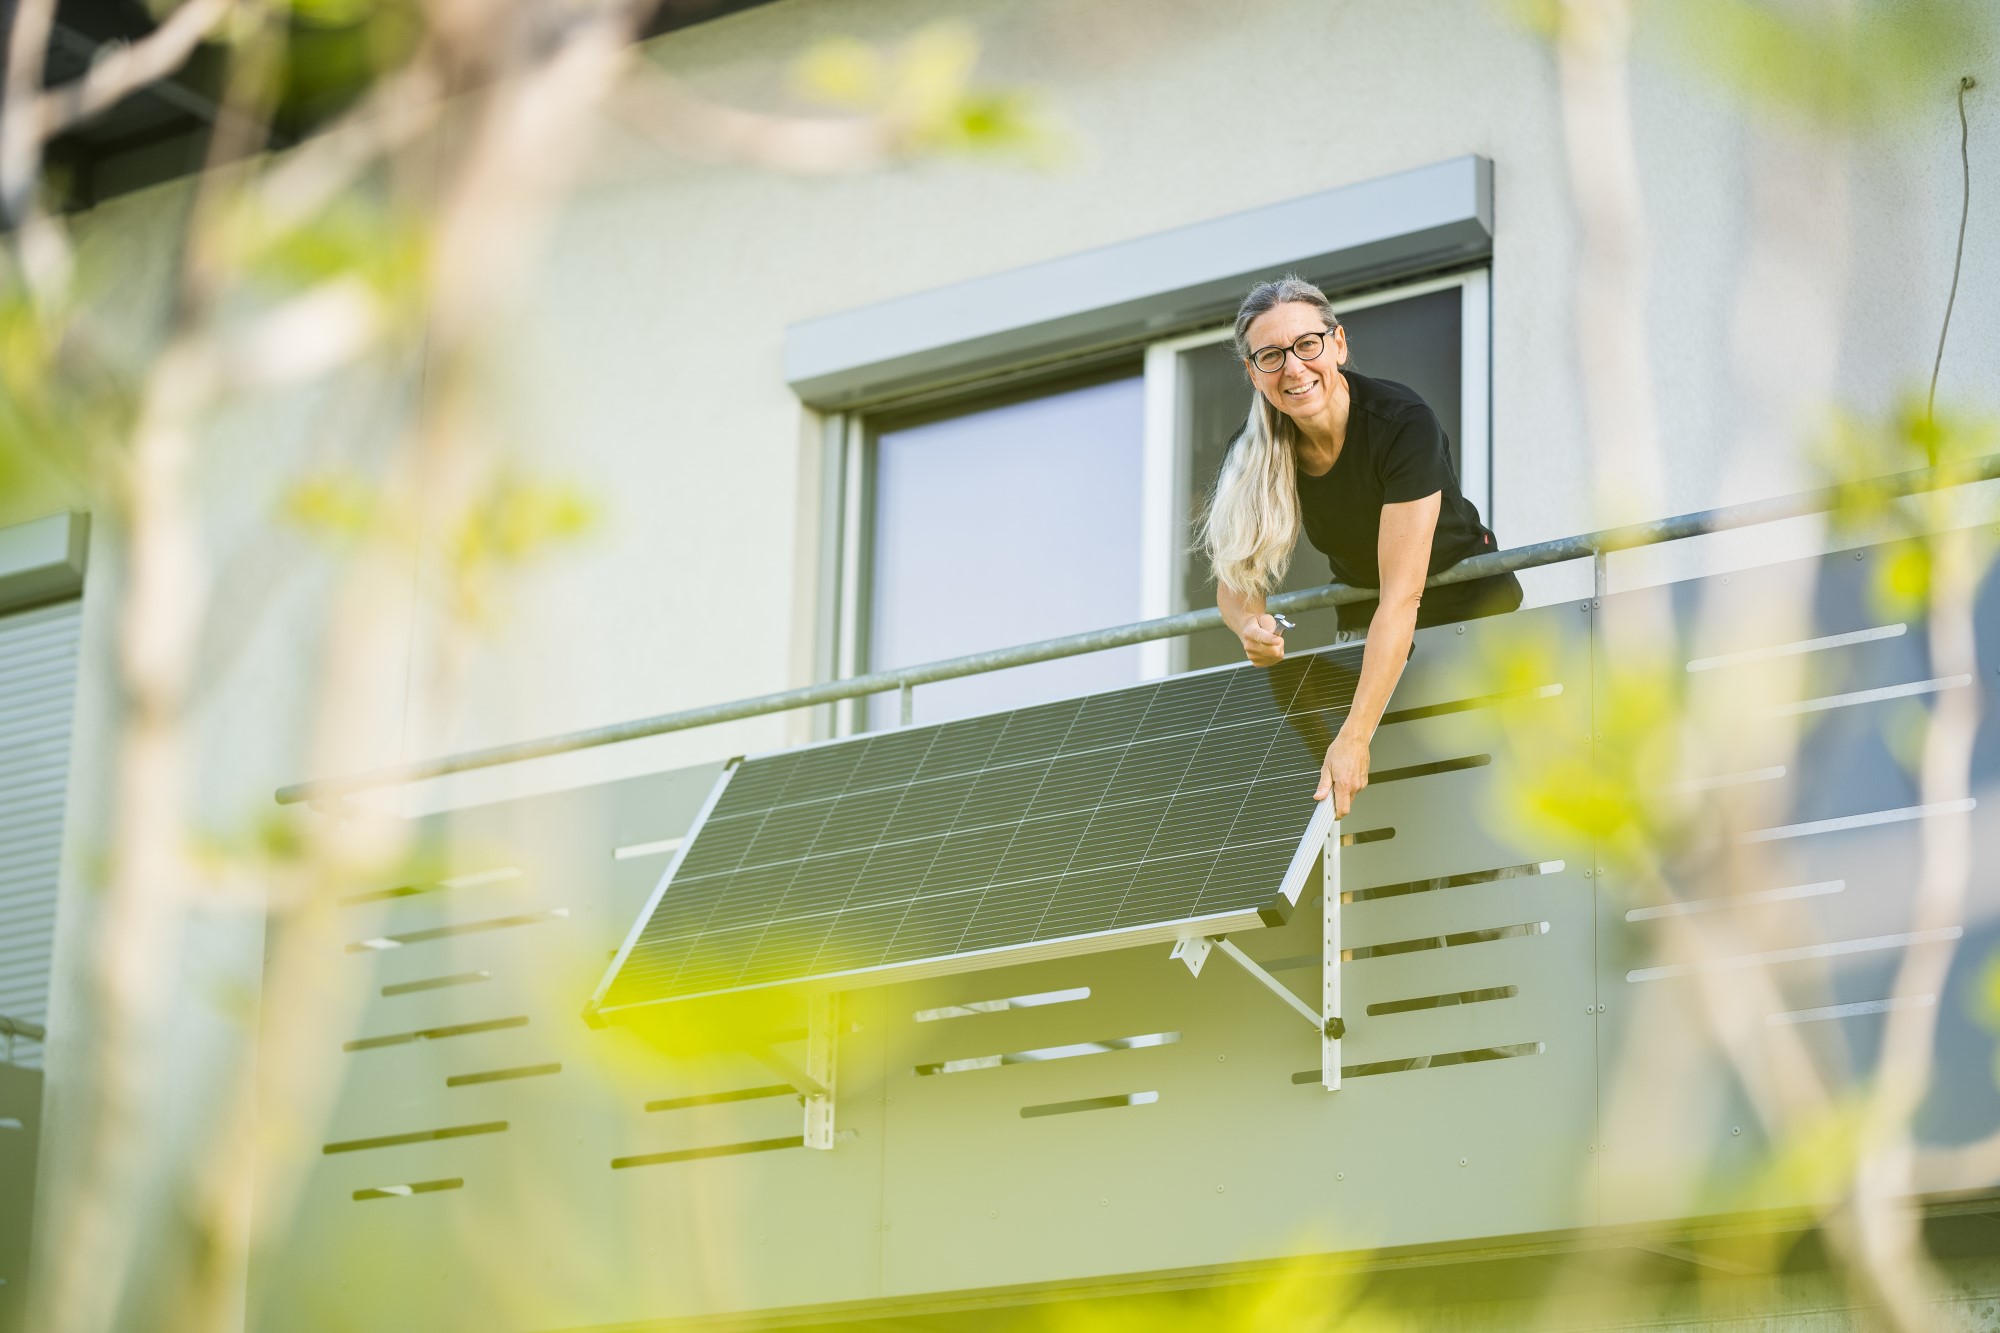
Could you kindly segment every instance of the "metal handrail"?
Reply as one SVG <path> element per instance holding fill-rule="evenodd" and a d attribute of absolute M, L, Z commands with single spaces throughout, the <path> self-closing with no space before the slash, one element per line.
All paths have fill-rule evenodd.
<path fill-rule="evenodd" d="M 1206 609 L 868 674 L 615 724 L 283 787 L 275 794 L 279 804 L 292 804 L 588 749 L 684 730 L 887 692 L 964 676 L 1197 633 L 1224 625 L 1219 609 Z M 1469 558 L 1428 579 L 1433 587 L 1739 528 L 1828 512 L 1854 497 L 1893 498 L 2000 478 L 2000 454 L 1586 533 Z M 1319 609 L 1373 598 L 1376 590 L 1336 584 L 1271 597 L 1266 605 L 1275 612 Z"/>
<path fill-rule="evenodd" d="M 44 1027 L 26 1020 L 0 1015 L 0 1038 L 16 1038 L 38 1042 L 44 1041 L 46 1035 Z"/>

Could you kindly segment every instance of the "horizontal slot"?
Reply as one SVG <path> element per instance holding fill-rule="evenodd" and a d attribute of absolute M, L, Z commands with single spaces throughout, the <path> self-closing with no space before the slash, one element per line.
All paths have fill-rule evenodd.
<path fill-rule="evenodd" d="M 1919 696 L 1967 686 L 1972 680 L 1970 675 L 1961 674 L 1949 677 L 1918 681 L 1804 700 L 1777 706 L 1765 710 L 1765 715 L 1774 717 L 1793 716 L 1895 699 Z"/>
<path fill-rule="evenodd" d="M 1631 909 L 1624 914 L 1628 922 L 1637 922 L 1668 917 L 1690 915 L 1732 907 L 1747 906 L 1833 894 L 1845 891 L 1845 880 L 1832 880 L 1749 892 L 1731 895 L 1692 899 Z"/>
<path fill-rule="evenodd" d="M 1367 1006 L 1366 1013 L 1371 1017 L 1513 998 L 1518 994 L 1518 987 L 1508 985 L 1376 1003 Z"/>
<path fill-rule="evenodd" d="M 527 1026 L 530 1021 L 525 1015 L 505 1018 L 437 1027 L 357 1039 L 343 1044 L 343 1051 L 353 1052 Z"/>
<path fill-rule="evenodd" d="M 519 878 L 521 871 L 516 867 L 502 867 L 456 876 L 428 883 L 409 885 L 345 896 L 340 901 L 341 906 L 350 906 L 399 899 L 452 889 L 467 888 Z"/>
<path fill-rule="evenodd" d="M 1359 903 L 1524 877 L 1556 874 L 1565 870 L 1565 862 L 1560 859 L 1538 863 L 1528 863 L 1434 878 L 1393 883 L 1347 892 L 1341 895 L 1341 903 Z"/>
<path fill-rule="evenodd" d="M 1559 696 L 1565 688 L 1559 682 L 1545 686 L 1478 696 L 1386 712 L 1379 721 L 1378 727 L 1503 705 L 1508 703 Z"/>
<path fill-rule="evenodd" d="M 1877 1014 L 1908 1008 L 1932 1007 L 1936 1004 L 1936 995 L 1925 994 L 1835 1005 L 1785 1012 L 1767 1014 L 1767 1023 L 1773 1026 L 1801 1024 Z"/>
<path fill-rule="evenodd" d="M 918 1076 L 954 1073 L 1013 1065 L 1041 1063 L 1103 1053 L 1176 1044 L 1180 1039 L 1179 1032 L 1164 1032 L 1042 1048 L 1024 1051 L 919 1064 L 913 1067 Z"/>
<path fill-rule="evenodd" d="M 323 1144 L 323 1154 L 328 1155 L 439 1141 L 503 1132 L 508 1129 L 508 1122 L 500 1121 L 412 1132 L 401 1134 Z"/>
<path fill-rule="evenodd" d="M 803 1135 L 615 1158 L 609 1164 L 615 1170 L 651 1165 L 707 1159 L 803 1147 Z"/>
<path fill-rule="evenodd" d="M 1157 1103 L 1159 1096 L 1158 1091 L 1143 1091 L 1021 1107 L 1020 1114 L 1021 1118 L 1034 1118 Z"/>
<path fill-rule="evenodd" d="M 1392 827 L 1387 827 L 1341 834 L 1339 845 L 1344 847 L 1391 839 L 1395 837 L 1397 831 Z"/>
<path fill-rule="evenodd" d="M 1902 636 L 1907 630 L 1906 624 L 1898 623 L 1878 627 L 1691 660 L 1686 663 L 1686 670 L 1691 673 L 1700 672 Z"/>
<path fill-rule="evenodd" d="M 1374 785 L 1488 766 L 1492 761 L 1491 754 L 1478 754 L 1454 759 L 1435 761 L 1398 768 L 1383 770 L 1369 774 L 1369 785 Z"/>
<path fill-rule="evenodd" d="M 565 907 L 547 911 L 467 922 L 376 937 L 351 943 L 346 947 L 349 953 L 386 950 L 443 938 L 542 923 L 551 920 L 567 919 L 570 913 Z"/>
<path fill-rule="evenodd" d="M 613 850 L 613 860 L 625 860 L 669 853 L 678 849 L 685 840 L 684 836 L 618 847 Z"/>
<path fill-rule="evenodd" d="M 363 1189 L 354 1191 L 351 1198 L 356 1201 L 409 1197 L 420 1194 L 461 1189 L 464 1183 L 462 1177 L 438 1180 L 415 1182 Z"/>
<path fill-rule="evenodd" d="M 1723 971 L 1902 948 L 1922 944 L 1955 941 L 1963 935 L 1962 928 L 1953 926 L 1918 932 L 1904 933 L 1804 946 L 1767 952 L 1632 970 L 1626 974 L 1627 982 L 1634 983 L 1674 978 L 1702 972 Z"/>
<path fill-rule="evenodd" d="M 1758 830 L 1742 835 L 1741 842 L 1756 843 L 1775 841 L 1952 814 L 1965 813 L 1977 808 L 1976 798 L 1963 798 L 1958 800 L 1858 814 Z"/>
<path fill-rule="evenodd" d="M 485 971 L 476 971 L 385 985 L 380 988 L 381 996 L 390 997 L 473 983 L 491 979 L 492 973 Z"/>
<path fill-rule="evenodd" d="M 1091 993 L 1087 986 L 990 1000 L 974 1001 L 917 1011 L 913 1018 L 918 1022 L 929 1022 L 1011 1010 L 1032 1008 L 1087 999 Z"/>
<path fill-rule="evenodd" d="M 1688 795 L 1762 782 L 1779 780 L 1786 776 L 1786 766 L 1778 765 L 1747 771 L 1681 780 L 1667 784 L 1661 790 L 1671 795 Z"/>
<path fill-rule="evenodd" d="M 799 1096 L 797 1090 L 787 1083 L 650 1101 L 642 1108 L 648 1112 L 668 1111 L 703 1106 L 724 1104 L 786 1096 Z"/>
<path fill-rule="evenodd" d="M 448 1076 L 446 1083 L 447 1087 L 460 1087 L 556 1074 L 560 1073 L 562 1066 L 558 1061 L 543 1064 Z"/>
<path fill-rule="evenodd" d="M 1341 1067 L 1342 1079 L 1486 1062 L 1545 1054 L 1545 1043 L 1530 1042 L 1351 1065 Z M 1294 1085 L 1323 1083 L 1323 1070 L 1316 1068 L 1295 1073 L 1290 1078 Z"/>
<path fill-rule="evenodd" d="M 25 1124 L 20 1118 L 9 1116 L 0 1116 L 0 1131 L 25 1131 Z"/>
<path fill-rule="evenodd" d="M 1511 938 L 1536 936 L 1548 933 L 1551 924 L 1546 921 L 1541 921 L 1434 936 L 1429 936 L 1343 950 L 1342 961 L 1360 961 L 1372 958 L 1398 955 L 1428 950 L 1477 944 Z"/>

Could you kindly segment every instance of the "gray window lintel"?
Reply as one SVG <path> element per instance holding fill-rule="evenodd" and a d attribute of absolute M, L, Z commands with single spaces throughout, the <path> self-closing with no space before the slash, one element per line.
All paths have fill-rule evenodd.
<path fill-rule="evenodd" d="M 784 334 L 786 380 L 805 403 L 824 410 L 850 407 L 933 383 L 1117 340 L 1167 332 L 1206 317 L 1226 318 L 1252 282 L 1293 270 L 1328 287 L 1346 287 L 1489 255 L 1492 235 L 1492 163 L 1470 155 L 791 325 Z"/>
<path fill-rule="evenodd" d="M 87 559 L 89 522 L 87 513 L 61 512 L 23 523 L 0 527 L 0 612 L 6 612 L 80 593 Z"/>

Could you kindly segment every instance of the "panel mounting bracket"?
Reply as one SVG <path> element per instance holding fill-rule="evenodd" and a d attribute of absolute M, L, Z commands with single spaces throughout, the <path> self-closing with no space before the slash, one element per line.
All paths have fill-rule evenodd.
<path fill-rule="evenodd" d="M 831 1150 L 835 1141 L 834 1111 L 837 1058 L 838 994 L 828 993 L 809 996 L 805 1065 L 803 1069 L 769 1045 L 759 1045 L 751 1051 L 756 1059 L 784 1079 L 799 1095 L 804 1107 L 803 1144 L 810 1149 Z"/>
<path fill-rule="evenodd" d="M 824 993 L 808 997 L 807 1077 L 817 1084 L 819 1090 L 805 1095 L 803 1141 L 808 1149 L 831 1150 L 835 1140 L 834 1113 L 837 1052 L 838 993 Z"/>
<path fill-rule="evenodd" d="M 1342 952 L 1340 910 L 1342 893 L 1340 867 L 1340 822 L 1336 818 L 1330 824 L 1322 850 L 1322 1005 L 1321 1010 L 1322 1084 L 1327 1091 L 1337 1091 L 1341 1085 L 1341 1049 L 1346 1027 L 1342 1014 L 1341 971 Z"/>
<path fill-rule="evenodd" d="M 1322 1040 L 1322 1084 L 1329 1092 L 1340 1088 L 1341 1042 L 1347 1028 L 1341 1013 L 1340 974 L 1340 921 L 1339 822 L 1333 820 L 1321 850 L 1323 946 L 1321 1007 L 1315 1009 L 1227 938 L 1220 936 L 1187 936 L 1177 941 L 1169 955 L 1198 977 L 1211 952 L 1219 950 L 1311 1024 Z"/>

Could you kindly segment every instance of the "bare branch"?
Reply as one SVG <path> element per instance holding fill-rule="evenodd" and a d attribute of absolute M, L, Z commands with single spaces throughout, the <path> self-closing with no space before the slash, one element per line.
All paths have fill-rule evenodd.
<path fill-rule="evenodd" d="M 36 130 L 36 117 L 28 114 L 37 96 L 54 18 L 55 0 L 17 0 L 10 34 L 4 94 L 0 94 L 0 210 L 7 220 L 18 222 L 26 217 L 40 168 L 42 141 Z"/>
<path fill-rule="evenodd" d="M 125 98 L 180 69 L 194 51 L 236 8 L 237 0 L 186 0 L 154 32 L 135 42 L 104 50 L 81 79 L 41 93 L 31 127 L 44 143 L 68 129 L 112 107 Z"/>
<path fill-rule="evenodd" d="M 670 76 L 649 72 L 628 80 L 611 99 L 610 110 L 618 120 L 672 151 L 697 160 L 741 162 L 795 174 L 838 174 L 877 168 L 894 160 L 896 135 L 892 123 L 881 117 L 822 118 L 773 115 L 743 110 L 700 98 Z"/>

